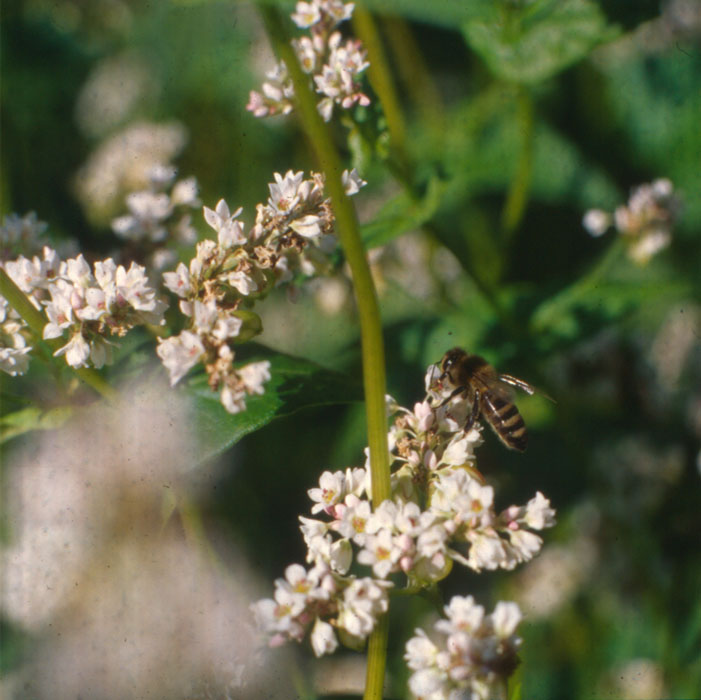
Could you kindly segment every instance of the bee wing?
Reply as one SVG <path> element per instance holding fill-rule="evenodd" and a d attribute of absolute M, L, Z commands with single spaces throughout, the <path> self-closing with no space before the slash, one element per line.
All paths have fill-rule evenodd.
<path fill-rule="evenodd" d="M 547 399 L 555 403 L 555 400 L 544 392 L 534 387 L 528 383 L 509 374 L 499 374 L 499 380 L 516 387 L 524 391 L 530 395 L 537 393 L 543 396 Z"/>

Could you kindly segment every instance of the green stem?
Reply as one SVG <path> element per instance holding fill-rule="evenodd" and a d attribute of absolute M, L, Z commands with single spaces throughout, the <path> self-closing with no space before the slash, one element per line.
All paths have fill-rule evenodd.
<path fill-rule="evenodd" d="M 545 332 L 547 328 L 556 323 L 560 317 L 564 313 L 576 303 L 594 290 L 606 277 L 613 268 L 621 262 L 625 249 L 625 243 L 619 235 L 602 256 L 590 269 L 586 274 L 569 287 L 549 299 L 535 314 L 531 321 L 532 333 L 537 334 Z"/>
<path fill-rule="evenodd" d="M 7 274 L 4 269 L 0 268 L 0 292 L 25 321 L 36 338 L 38 342 L 46 342 L 54 352 L 61 347 L 61 342 L 57 339 L 42 341 L 43 329 L 47 321 L 45 316 L 38 310 L 34 306 L 27 297 Z M 95 370 L 84 368 L 72 368 L 79 378 L 104 397 L 110 400 L 115 399 L 117 395 L 115 391 Z"/>
<path fill-rule="evenodd" d="M 502 214 L 502 225 L 506 242 L 510 241 L 522 220 L 526 206 L 531 182 L 533 163 L 534 137 L 534 112 L 533 101 L 530 94 L 523 88 L 517 95 L 518 109 L 517 122 L 520 126 L 521 134 L 521 148 L 516 172 L 510 186 Z"/>
<path fill-rule="evenodd" d="M 355 32 L 363 42 L 364 47 L 367 51 L 370 64 L 368 71 L 369 82 L 377 95 L 381 104 L 388 126 L 392 148 L 399 165 L 400 170 L 406 173 L 408 169 L 405 146 L 406 140 L 406 126 L 398 94 L 395 88 L 387 57 L 373 16 L 366 10 L 356 5 L 353 16 L 353 25 Z"/>
<path fill-rule="evenodd" d="M 368 646 L 368 656 L 366 674 L 366 684 L 364 696 L 364 700 L 382 700 L 383 694 L 389 627 L 389 616 L 386 612 L 378 621 L 369 639 Z"/>
<path fill-rule="evenodd" d="M 439 133 L 444 119 L 442 99 L 429 71 L 422 52 L 415 39 L 410 26 L 402 17 L 386 17 L 383 22 L 384 30 L 394 57 L 394 63 L 396 67 L 404 89 L 411 101 L 416 107 L 423 121 Z"/>
<path fill-rule="evenodd" d="M 260 9 L 266 28 L 278 55 L 285 63 L 294 85 L 297 111 L 301 125 L 324 173 L 336 220 L 336 226 L 341 244 L 352 275 L 360 327 L 368 439 L 370 457 L 372 502 L 375 507 L 390 497 L 390 477 L 385 400 L 386 383 L 384 350 L 378 301 L 353 205 L 345 193 L 341 178 L 342 165 L 329 128 L 322 120 L 316 108 L 316 98 L 309 86 L 309 78 L 303 71 L 290 44 L 281 15 L 275 8 L 262 5 Z M 387 614 L 378 623 L 369 640 L 365 700 L 381 700 L 387 652 Z"/>
<path fill-rule="evenodd" d="M 182 524 L 186 539 L 190 545 L 195 550 L 205 554 L 214 568 L 221 572 L 225 572 L 225 567 L 216 551 L 211 544 L 207 537 L 199 507 L 184 491 L 176 495 L 177 501 L 177 508 Z"/>

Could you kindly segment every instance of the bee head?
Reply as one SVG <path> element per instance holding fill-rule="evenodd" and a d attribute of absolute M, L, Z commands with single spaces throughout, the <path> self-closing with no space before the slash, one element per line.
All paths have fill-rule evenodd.
<path fill-rule="evenodd" d="M 460 348 L 454 348 L 445 353 L 440 363 L 441 374 L 440 375 L 438 381 L 442 383 L 446 379 L 452 382 L 451 371 L 461 360 L 463 358 L 467 356 L 466 352 Z"/>

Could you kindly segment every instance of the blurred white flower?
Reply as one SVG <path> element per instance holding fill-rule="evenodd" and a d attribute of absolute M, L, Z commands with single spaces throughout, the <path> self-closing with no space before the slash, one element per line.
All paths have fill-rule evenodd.
<path fill-rule="evenodd" d="M 136 122 L 109 137 L 98 146 L 75 176 L 73 184 L 76 195 L 89 219 L 102 226 L 117 212 L 125 196 L 130 192 L 137 191 L 151 185 L 150 174 L 155 165 L 172 162 L 186 144 L 186 132 L 183 126 L 176 122 L 161 124 L 146 122 Z"/>
<path fill-rule="evenodd" d="M 592 236 L 600 236 L 613 224 L 627 244 L 629 257 L 638 264 L 645 264 L 658 252 L 671 244 L 672 230 L 680 209 L 680 201 L 674 194 L 672 182 L 664 177 L 647 184 L 634 187 L 627 204 L 618 206 L 613 214 L 597 209 L 589 210 L 582 219 L 583 225 Z"/>
<path fill-rule="evenodd" d="M 474 700 L 488 700 L 514 671 L 518 663 L 517 653 L 522 641 L 515 633 L 522 616 L 516 603 L 499 602 L 492 614 L 486 615 L 483 606 L 477 605 L 471 596 L 463 597 L 455 596 L 444 609 L 447 618 L 434 623 L 435 630 L 445 636 L 440 646 L 432 642 L 421 629 L 416 629 L 416 636 L 407 642 L 405 657 L 408 665 L 414 672 L 409 680 L 409 687 L 415 696 L 439 700 L 465 697 Z"/>
<path fill-rule="evenodd" d="M 75 114 L 78 125 L 88 136 L 95 137 L 102 136 L 128 119 L 140 102 L 147 98 L 153 99 L 157 95 L 158 84 L 144 59 L 135 53 L 130 51 L 109 56 L 97 63 L 85 81 L 78 96 L 75 107 Z"/>

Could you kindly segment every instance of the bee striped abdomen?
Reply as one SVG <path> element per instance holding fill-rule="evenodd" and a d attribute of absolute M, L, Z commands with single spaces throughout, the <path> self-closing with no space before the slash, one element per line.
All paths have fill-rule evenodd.
<path fill-rule="evenodd" d="M 482 413 L 500 439 L 509 447 L 518 451 L 525 451 L 527 444 L 527 432 L 523 419 L 515 405 L 511 402 L 501 397 L 489 394 L 484 397 L 482 409 Z"/>

